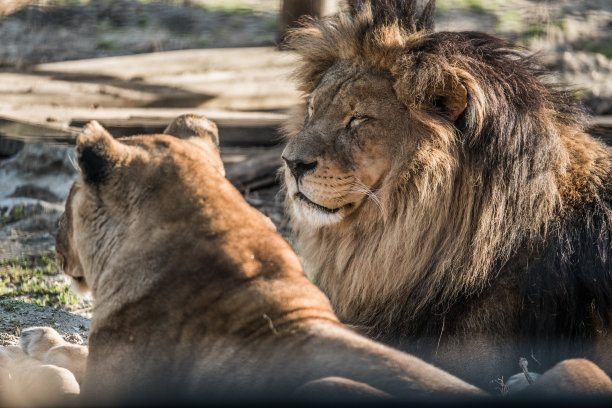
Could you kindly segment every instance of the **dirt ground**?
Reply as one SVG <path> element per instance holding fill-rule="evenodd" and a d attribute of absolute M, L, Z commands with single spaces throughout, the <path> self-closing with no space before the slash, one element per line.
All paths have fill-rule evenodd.
<path fill-rule="evenodd" d="M 29 327 L 42 326 L 47 326 L 55 329 L 64 336 L 65 339 L 75 344 L 82 344 L 87 342 L 89 326 L 89 319 L 60 309 L 36 305 L 12 299 L 0 298 L 0 347 L 17 344 L 21 330 Z"/>
<path fill-rule="evenodd" d="M 113 120 L 135 118 L 171 118 L 185 112 L 201 113 L 216 119 L 281 123 L 300 98 L 289 77 L 296 58 L 290 53 L 275 50 L 280 0 L 191 1 L 77 0 L 40 1 L 0 20 L 0 111 L 3 115 L 67 130 L 75 119 Z M 14 343 L 21 329 L 33 325 L 52 325 L 75 342 L 86 341 L 91 300 L 67 297 L 68 283 L 51 262 L 40 264 L 40 259 L 53 259 L 55 229 L 70 185 L 76 174 L 71 147 L 38 142 L 25 144 L 3 137 L 0 131 L 0 311 L 0 346 Z M 612 115 L 612 3 L 608 0 L 552 0 L 544 2 L 535 0 L 438 0 L 438 30 L 479 30 L 502 36 L 537 51 L 555 79 L 570 87 L 594 115 Z M 246 200 L 268 215 L 290 242 L 291 238 L 277 184 L 245 191 Z M 269 147 L 224 147 L 221 153 L 228 169 L 268 151 Z"/>

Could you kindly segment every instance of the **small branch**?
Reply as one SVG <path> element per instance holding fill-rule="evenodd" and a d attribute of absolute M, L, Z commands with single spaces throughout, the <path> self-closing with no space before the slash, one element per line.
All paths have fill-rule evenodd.
<path fill-rule="evenodd" d="M 533 385 L 534 381 L 530 374 L 529 375 L 528 366 L 528 362 L 526 358 L 522 357 L 519 360 L 519 365 L 523 372 L 529 385 Z"/>
<path fill-rule="evenodd" d="M 496 388 L 499 389 L 502 396 L 502 397 L 506 397 L 508 395 L 509 391 L 507 386 L 504 381 L 503 376 L 502 377 L 496 380 L 495 380 L 491 382 L 495 382 L 499 387 Z"/>
<path fill-rule="evenodd" d="M 436 349 L 435 353 L 435 357 L 437 357 L 439 349 L 442 336 L 445 329 L 445 317 L 444 315 L 442 322 L 442 324 L 440 334 L 438 340 Z"/>
<path fill-rule="evenodd" d="M 531 355 L 530 357 L 540 366 L 542 365 L 535 356 L 533 352 L 533 350 L 531 351 Z"/>

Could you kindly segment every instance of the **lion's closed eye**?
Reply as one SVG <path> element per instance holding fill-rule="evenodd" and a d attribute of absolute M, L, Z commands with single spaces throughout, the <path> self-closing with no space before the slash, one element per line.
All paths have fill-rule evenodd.
<path fill-rule="evenodd" d="M 348 120 L 345 127 L 348 130 L 355 128 L 366 121 L 370 119 L 369 117 L 365 116 L 351 116 Z"/>

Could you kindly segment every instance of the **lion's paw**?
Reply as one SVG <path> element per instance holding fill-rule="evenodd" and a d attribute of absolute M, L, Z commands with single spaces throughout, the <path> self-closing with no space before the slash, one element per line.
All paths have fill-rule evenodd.
<path fill-rule="evenodd" d="M 574 396 L 580 395 L 585 396 L 612 396 L 612 379 L 594 363 L 585 359 L 577 358 L 562 361 L 534 380 L 533 384 L 525 388 L 520 394 L 525 395 L 550 396 L 561 396 L 565 395 Z"/>
<path fill-rule="evenodd" d="M 45 363 L 28 355 L 19 346 L 11 346 L 0 350 L 0 406 L 64 406 L 69 399 L 79 394 L 80 387 L 73 374 L 67 369 Z"/>
<path fill-rule="evenodd" d="M 88 353 L 88 347 L 71 344 L 65 341 L 59 333 L 50 327 L 33 327 L 23 330 L 20 339 L 20 345 L 23 351 L 28 355 L 47 364 L 50 364 L 67 369 L 73 374 L 80 384 L 85 374 Z"/>
<path fill-rule="evenodd" d="M 32 327 L 26 329 L 21 332 L 20 341 L 20 345 L 25 353 L 39 360 L 43 360 L 46 353 L 52 348 L 59 345 L 64 345 L 66 342 L 58 332 L 52 328 L 48 327 Z"/>

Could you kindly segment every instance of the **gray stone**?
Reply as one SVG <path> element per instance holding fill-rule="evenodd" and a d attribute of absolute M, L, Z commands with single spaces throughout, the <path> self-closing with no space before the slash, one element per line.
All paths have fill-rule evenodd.
<path fill-rule="evenodd" d="M 11 197 L 21 197 L 38 198 L 56 202 L 60 202 L 66 199 L 72 184 L 78 173 L 78 169 L 75 163 L 74 154 L 74 148 L 70 146 L 56 146 L 41 144 L 26 144 L 20 152 L 9 159 L 0 162 L 0 199 Z"/>

